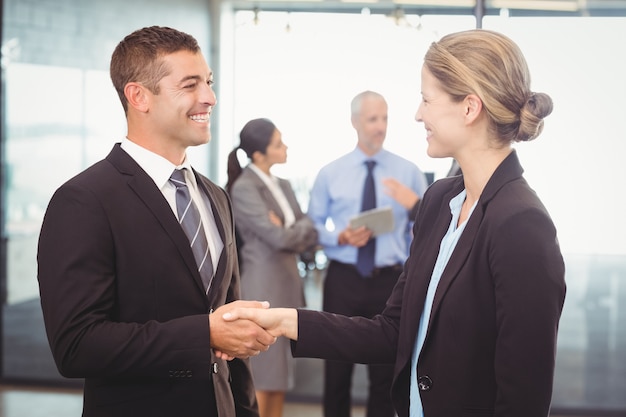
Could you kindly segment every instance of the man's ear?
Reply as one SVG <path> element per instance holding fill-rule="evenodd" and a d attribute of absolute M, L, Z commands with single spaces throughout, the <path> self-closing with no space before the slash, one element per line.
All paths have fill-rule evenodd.
<path fill-rule="evenodd" d="M 357 127 L 357 117 L 356 115 L 352 115 L 351 118 L 351 124 L 354 129 L 358 128 Z"/>
<path fill-rule="evenodd" d="M 482 101 L 476 94 L 470 94 L 465 97 L 463 104 L 463 107 L 467 121 L 471 123 L 476 120 L 481 113 L 483 106 Z"/>
<path fill-rule="evenodd" d="M 125 85 L 124 92 L 126 98 L 128 103 L 129 107 L 132 107 L 141 112 L 147 112 L 149 109 L 149 100 L 148 93 L 143 85 L 135 82 L 130 82 Z"/>

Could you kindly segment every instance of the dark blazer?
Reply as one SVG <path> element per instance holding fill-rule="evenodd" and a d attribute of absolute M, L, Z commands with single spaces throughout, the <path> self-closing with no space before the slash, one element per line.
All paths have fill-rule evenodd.
<path fill-rule="evenodd" d="M 558 324 L 565 297 L 564 265 L 553 223 L 541 202 L 523 178 L 517 155 L 514 151 L 501 163 L 488 182 L 444 271 L 436 292 L 426 338 L 418 362 L 420 393 L 426 417 L 482 416 L 546 417 L 549 413 L 553 380 Z M 319 312 L 300 310 L 299 315 L 299 339 L 292 346 L 295 356 L 309 356 L 365 363 L 396 362 L 392 398 L 399 417 L 407 417 L 409 412 L 411 357 L 430 279 L 439 250 L 439 245 L 451 221 L 449 201 L 464 188 L 462 176 L 438 180 L 426 192 L 417 216 L 409 259 L 383 313 L 372 320 L 340 317 Z"/>
<path fill-rule="evenodd" d="M 239 281 L 232 210 L 226 192 L 195 172 L 200 188 L 208 195 L 224 247 L 210 291 L 205 295 L 189 243 L 172 210 L 154 182 L 117 143 L 108 156 L 61 186 L 54 194 L 49 204 L 40 234 L 38 254 L 38 279 L 46 329 L 53 355 L 60 373 L 66 377 L 85 378 L 84 395 L 84 416 L 236 416 L 258 416 L 248 361 L 238 360 L 226 362 L 215 357 L 211 351 L 208 312 L 239 297 Z"/>

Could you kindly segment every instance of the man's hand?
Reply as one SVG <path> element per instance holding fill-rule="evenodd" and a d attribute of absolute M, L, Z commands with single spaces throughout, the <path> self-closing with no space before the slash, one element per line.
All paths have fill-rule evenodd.
<path fill-rule="evenodd" d="M 357 247 L 361 247 L 365 245 L 369 240 L 372 236 L 372 231 L 364 226 L 354 229 L 348 227 L 341 232 L 340 233 L 338 239 L 338 245 L 349 245 Z"/>
<path fill-rule="evenodd" d="M 273 211 L 271 209 L 268 214 L 270 222 L 276 226 L 283 228 L 283 223 L 279 216 Z"/>
<path fill-rule="evenodd" d="M 411 210 L 415 205 L 419 199 L 419 196 L 411 189 L 393 178 L 387 178 L 382 181 L 386 188 L 385 188 L 384 192 L 391 197 L 408 210 Z"/>
<path fill-rule="evenodd" d="M 234 358 L 245 358 L 257 355 L 262 351 L 268 350 L 269 346 L 276 341 L 277 338 L 252 321 L 243 319 L 241 320 L 226 322 L 223 318 L 225 313 L 237 308 L 264 309 L 269 308 L 269 302 L 248 301 L 238 300 L 222 306 L 209 315 L 209 321 L 211 345 L 217 356 L 223 359 L 230 360 Z"/>

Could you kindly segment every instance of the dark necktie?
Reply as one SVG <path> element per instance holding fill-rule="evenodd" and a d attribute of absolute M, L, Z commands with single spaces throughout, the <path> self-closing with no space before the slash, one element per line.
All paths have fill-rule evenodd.
<path fill-rule="evenodd" d="M 210 286 L 213 275 L 213 268 L 206 234 L 201 219 L 200 213 L 196 205 L 192 199 L 186 182 L 183 168 L 180 170 L 175 170 L 169 180 L 176 186 L 176 203 L 179 222 L 189 240 L 205 289 L 207 293 Z"/>
<path fill-rule="evenodd" d="M 376 238 L 371 238 L 366 245 L 363 246 L 358 249 L 357 262 L 357 268 L 360 274 L 364 277 L 368 277 L 374 268 L 376 245 Z M 376 207 L 376 195 L 373 174 L 373 169 L 376 163 L 374 160 L 367 160 L 365 163 L 368 170 L 363 189 L 361 212 L 372 209 Z"/>

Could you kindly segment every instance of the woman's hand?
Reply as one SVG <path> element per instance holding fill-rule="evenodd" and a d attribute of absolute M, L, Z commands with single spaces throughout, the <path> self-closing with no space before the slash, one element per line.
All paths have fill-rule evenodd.
<path fill-rule="evenodd" d="M 265 309 L 242 307 L 237 307 L 223 314 L 223 320 L 227 322 L 235 322 L 241 320 L 248 320 L 253 322 L 264 329 L 270 334 L 276 337 L 283 336 L 296 341 L 298 337 L 298 319 L 297 310 L 293 308 L 275 308 Z"/>

